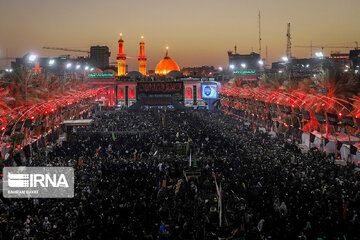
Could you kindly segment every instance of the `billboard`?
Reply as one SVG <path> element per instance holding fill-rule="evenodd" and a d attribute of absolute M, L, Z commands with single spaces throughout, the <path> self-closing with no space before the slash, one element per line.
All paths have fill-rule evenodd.
<path fill-rule="evenodd" d="M 137 85 L 137 91 L 136 95 L 137 99 L 141 99 L 147 97 L 171 97 L 178 101 L 183 101 L 184 99 L 184 93 L 183 82 L 138 82 Z"/>
<path fill-rule="evenodd" d="M 138 93 L 148 93 L 152 94 L 156 93 L 160 94 L 183 93 L 183 83 L 181 82 L 138 82 L 137 85 Z"/>
<path fill-rule="evenodd" d="M 220 88 L 220 83 L 216 82 L 204 82 L 206 83 L 202 83 L 201 88 L 201 95 L 203 99 L 218 99 L 218 92 Z"/>

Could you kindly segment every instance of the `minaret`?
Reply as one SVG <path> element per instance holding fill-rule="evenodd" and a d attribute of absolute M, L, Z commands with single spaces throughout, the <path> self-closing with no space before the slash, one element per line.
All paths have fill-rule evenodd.
<path fill-rule="evenodd" d="M 146 65 L 147 57 L 145 55 L 145 44 L 143 40 L 143 38 L 145 37 L 141 36 L 141 41 L 139 45 L 140 45 L 140 54 L 138 58 L 139 64 L 139 72 L 144 75 L 146 75 Z"/>
<path fill-rule="evenodd" d="M 122 38 L 122 33 L 120 33 L 120 38 L 118 42 L 119 46 L 119 53 L 117 54 L 118 72 L 118 76 L 122 76 L 126 75 L 126 54 L 124 54 L 124 42 Z"/>

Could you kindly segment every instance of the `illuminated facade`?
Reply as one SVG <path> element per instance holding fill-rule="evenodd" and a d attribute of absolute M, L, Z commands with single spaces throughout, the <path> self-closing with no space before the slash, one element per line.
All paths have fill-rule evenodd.
<path fill-rule="evenodd" d="M 122 38 L 122 34 L 120 34 L 120 38 L 118 42 L 119 46 L 119 53 L 117 54 L 118 72 L 118 76 L 122 76 L 126 75 L 126 54 L 124 54 L 124 42 Z"/>
<path fill-rule="evenodd" d="M 155 69 L 155 74 L 158 75 L 167 75 L 169 72 L 174 71 L 180 71 L 180 69 L 179 67 L 174 60 L 171 59 L 168 55 L 168 47 L 166 51 L 166 56 L 158 63 Z"/>
<path fill-rule="evenodd" d="M 139 64 L 139 72 L 144 75 L 146 75 L 147 71 L 146 73 L 146 65 L 147 57 L 145 55 L 145 44 L 143 40 L 143 37 L 141 37 L 141 41 L 139 45 L 140 45 L 140 54 L 138 58 Z"/>
<path fill-rule="evenodd" d="M 205 106 L 205 102 L 201 99 L 201 82 L 205 79 L 199 78 L 182 78 L 178 64 L 168 56 L 168 48 L 165 56 L 157 65 L 155 70 L 156 76 L 147 76 L 146 65 L 147 58 L 145 55 L 145 44 L 142 36 L 139 45 L 140 49 L 140 53 L 138 57 L 139 65 L 139 72 L 135 71 L 126 74 L 126 54 L 124 54 L 124 42 L 121 36 L 119 42 L 119 53 L 117 54 L 118 74 L 108 70 L 96 72 L 88 74 L 88 83 L 93 87 L 102 89 L 97 95 L 97 100 L 101 105 L 110 107 L 115 106 L 125 106 L 129 107 L 139 102 L 137 105 L 141 104 L 156 105 L 168 105 L 172 103 L 172 99 L 178 101 L 181 105 L 189 107 Z M 171 71 L 178 71 L 173 73 L 168 75 Z M 166 75 L 168 77 L 162 77 Z"/>
<path fill-rule="evenodd" d="M 203 78 L 178 78 L 176 81 L 168 80 L 164 82 L 162 77 L 155 77 L 155 81 L 149 81 L 147 77 L 141 77 L 135 80 L 137 81 L 132 80 L 127 76 L 118 77 L 115 73 L 93 73 L 88 75 L 88 79 L 87 80 L 90 85 L 95 88 L 104 88 L 97 94 L 97 100 L 101 102 L 102 106 L 107 106 L 111 107 L 117 105 L 130 107 L 139 100 L 151 97 L 156 94 L 155 99 L 170 95 L 175 99 L 185 106 L 190 107 L 205 106 L 205 103 L 201 96 L 201 83 L 205 81 L 214 81 L 214 79 L 209 77 Z"/>

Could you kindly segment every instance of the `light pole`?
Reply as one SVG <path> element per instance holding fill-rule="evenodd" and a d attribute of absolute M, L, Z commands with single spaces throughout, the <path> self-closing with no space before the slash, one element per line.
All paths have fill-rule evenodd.
<path fill-rule="evenodd" d="M 327 78 L 324 73 L 326 72 L 323 69 L 323 62 L 324 56 L 323 52 L 316 52 L 315 55 L 318 60 L 319 58 L 320 64 L 320 71 L 323 78 L 324 76 L 325 80 L 325 92 L 327 95 Z"/>
<path fill-rule="evenodd" d="M 259 60 L 258 62 L 260 71 L 259 72 L 258 74 L 257 72 L 257 78 L 260 79 L 262 79 L 259 81 L 263 82 L 261 81 L 263 80 L 265 71 L 264 66 L 265 64 L 263 60 Z"/>
<path fill-rule="evenodd" d="M 287 56 L 283 56 L 282 59 L 284 63 L 286 71 L 288 72 L 288 84 L 290 88 L 291 78 L 291 69 L 289 65 L 289 58 Z"/>
<path fill-rule="evenodd" d="M 28 90 L 27 92 L 28 88 L 27 90 L 28 86 L 28 81 L 32 74 L 32 71 L 31 68 L 29 74 L 26 75 L 25 82 L 25 106 L 27 106 L 27 100 Z M 28 58 L 29 63 L 31 64 L 37 59 L 37 55 L 33 54 L 31 54 Z"/>

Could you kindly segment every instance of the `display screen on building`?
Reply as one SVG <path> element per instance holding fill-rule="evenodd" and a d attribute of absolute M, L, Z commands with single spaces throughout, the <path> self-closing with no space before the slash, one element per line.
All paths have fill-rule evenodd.
<path fill-rule="evenodd" d="M 179 93 L 183 94 L 183 82 L 138 82 L 137 85 L 137 89 L 139 94 L 144 93 L 149 94 L 153 93 L 164 94 Z"/>
<path fill-rule="evenodd" d="M 206 82 L 201 85 L 201 95 L 203 99 L 217 99 L 218 97 L 218 91 L 220 87 L 220 84 L 217 82 Z"/>

